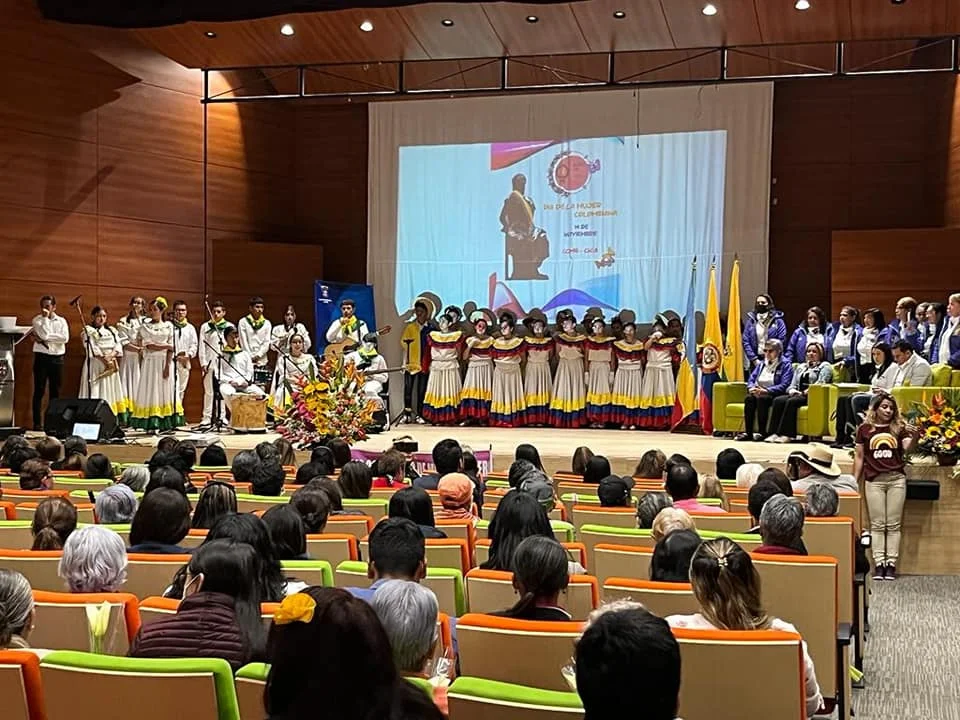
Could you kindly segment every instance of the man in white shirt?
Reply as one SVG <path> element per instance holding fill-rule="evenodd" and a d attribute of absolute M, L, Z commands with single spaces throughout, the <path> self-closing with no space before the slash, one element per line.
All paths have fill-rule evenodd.
<path fill-rule="evenodd" d="M 932 370 L 930 364 L 923 358 L 915 352 L 913 344 L 907 340 L 899 340 L 892 348 L 894 360 L 898 366 L 894 380 L 893 387 L 907 386 L 911 387 L 928 386 L 932 384 Z"/>
<path fill-rule="evenodd" d="M 241 347 L 248 352 L 251 357 L 255 372 L 263 383 L 269 383 L 268 354 L 270 347 L 272 328 L 272 324 L 264 315 L 264 300 L 259 297 L 252 297 L 249 304 L 250 313 L 239 320 L 238 327 Z"/>
<path fill-rule="evenodd" d="M 191 360 L 198 355 L 198 338 L 197 331 L 187 320 L 187 306 L 184 300 L 176 300 L 173 305 L 174 341 L 177 373 L 176 377 L 178 398 L 182 406 L 189 379 L 191 368 Z"/>
<path fill-rule="evenodd" d="M 34 430 L 40 430 L 43 426 L 42 407 L 43 397 L 49 384 L 49 401 L 58 398 L 62 379 L 63 361 L 67 343 L 69 339 L 69 328 L 66 319 L 56 314 L 56 298 L 51 295 L 44 295 L 40 301 L 41 312 L 32 321 L 34 362 L 33 369 L 34 387 L 32 409 Z"/>
<path fill-rule="evenodd" d="M 225 343 L 224 333 L 229 324 L 225 318 L 225 304 L 221 301 L 215 301 L 210 308 L 212 319 L 201 326 L 198 353 L 204 384 L 204 397 L 201 427 L 209 428 L 212 423 L 214 401 L 215 397 L 214 382 L 214 376 L 218 374 L 219 355 Z M 221 407 L 221 420 L 225 421 L 225 409 Z"/>
<path fill-rule="evenodd" d="M 240 346 L 237 328 L 228 325 L 224 332 L 225 344 L 223 351 L 223 359 L 220 369 L 220 392 L 227 409 L 232 409 L 233 402 L 238 394 L 265 397 L 263 389 L 253 383 L 253 373 L 254 367 L 251 356 L 245 349 Z"/>
<path fill-rule="evenodd" d="M 349 298 L 342 298 L 340 305 L 342 316 L 332 322 L 326 333 L 326 339 L 328 343 L 337 343 L 348 340 L 356 347 L 361 345 L 363 337 L 370 333 L 367 324 L 355 315 L 355 302 Z"/>
<path fill-rule="evenodd" d="M 363 391 L 365 398 L 374 401 L 379 409 L 383 411 L 383 404 L 380 395 L 388 378 L 388 373 L 384 372 L 387 368 L 387 364 L 384 358 L 379 353 L 377 347 L 377 338 L 375 334 L 369 333 L 364 336 L 362 345 L 356 350 L 348 354 L 345 358 L 345 362 L 355 364 L 357 368 L 363 371 L 365 376 Z"/>

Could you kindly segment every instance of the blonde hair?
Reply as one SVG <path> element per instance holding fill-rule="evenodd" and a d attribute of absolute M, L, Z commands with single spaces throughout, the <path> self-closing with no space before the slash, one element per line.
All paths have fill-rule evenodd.
<path fill-rule="evenodd" d="M 668 507 L 661 510 L 654 519 L 651 530 L 652 536 L 656 543 L 674 531 L 683 529 L 690 530 L 697 530 L 693 520 L 687 512 L 681 509 L 672 507 Z"/>
<path fill-rule="evenodd" d="M 720 499 L 722 508 L 729 511 L 729 502 L 721 482 L 715 475 L 705 475 L 700 485 L 699 497 Z"/>
<path fill-rule="evenodd" d="M 737 544 L 725 537 L 704 541 L 695 552 L 691 561 L 690 578 L 692 589 L 705 619 L 718 629 L 729 630 L 750 630 L 769 629 L 772 619 L 762 608 L 760 579 L 749 555 Z"/>
<path fill-rule="evenodd" d="M 890 402 L 893 408 L 893 415 L 888 425 L 892 434 L 895 436 L 899 435 L 902 425 L 899 407 L 896 400 L 891 394 L 884 392 L 878 392 L 871 400 L 870 405 L 865 417 L 865 423 L 873 426 L 884 425 L 879 419 L 877 412 L 881 403 L 886 400 Z"/>

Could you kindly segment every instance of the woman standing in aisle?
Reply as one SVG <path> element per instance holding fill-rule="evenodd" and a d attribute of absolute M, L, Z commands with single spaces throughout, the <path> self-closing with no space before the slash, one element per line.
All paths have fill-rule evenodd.
<path fill-rule="evenodd" d="M 459 329 L 451 329 L 451 319 L 445 312 L 439 316 L 437 321 L 439 329 L 429 332 L 427 341 L 429 354 L 425 361 L 425 369 L 429 373 L 422 411 L 422 418 L 432 424 L 454 424 L 458 419 L 461 400 L 461 383 L 459 359 L 464 337 Z"/>
<path fill-rule="evenodd" d="M 552 426 L 562 428 L 574 428 L 583 426 L 586 418 L 586 393 L 584 379 L 584 345 L 586 337 L 576 332 L 576 320 L 571 310 L 565 309 L 557 312 L 557 324 L 561 330 L 555 337 L 558 359 L 558 365 L 553 384 L 552 397 L 550 404 L 550 420 Z"/>
<path fill-rule="evenodd" d="M 316 358 L 306 353 L 307 340 L 298 333 L 294 333 L 289 339 L 289 352 L 287 357 L 282 356 L 278 358 L 276 367 L 273 377 L 273 385 L 271 391 L 271 405 L 278 412 L 282 412 L 290 406 L 292 393 L 287 384 L 292 384 L 297 378 L 315 378 L 317 374 Z"/>
<path fill-rule="evenodd" d="M 590 335 L 584 342 L 586 359 L 588 364 L 587 383 L 586 416 L 591 428 L 603 428 L 611 419 L 611 389 L 613 382 L 614 367 L 613 350 L 614 338 L 604 334 L 605 324 L 602 316 L 589 318 Z"/>
<path fill-rule="evenodd" d="M 535 307 L 523 321 L 529 332 L 524 341 L 527 360 L 524 379 L 524 390 L 526 409 L 526 424 L 530 426 L 543 427 L 550 423 L 550 413 L 551 391 L 553 382 L 551 373 L 550 362 L 555 346 L 554 339 L 546 334 L 547 321 L 542 311 Z"/>
<path fill-rule="evenodd" d="M 117 329 L 123 352 L 120 368 L 120 377 L 124 395 L 130 404 L 139 384 L 141 368 L 142 350 L 139 344 L 139 330 L 144 321 L 145 300 L 138 295 L 130 299 L 128 314 L 117 323 Z M 125 420 L 129 422 L 129 413 Z"/>
<path fill-rule="evenodd" d="M 493 320 L 492 314 L 484 310 L 476 310 L 469 316 L 476 334 L 466 339 L 463 357 L 467 364 L 462 388 L 460 413 L 462 424 L 486 424 L 489 418 L 492 395 L 493 365 L 491 354 L 494 339 L 486 333 Z"/>
<path fill-rule="evenodd" d="M 629 321 L 623 324 L 623 339 L 614 342 L 614 352 L 616 360 L 616 370 L 611 402 L 611 421 L 620 425 L 621 429 L 635 429 L 641 422 L 641 402 L 643 378 L 643 369 L 642 362 L 645 349 L 644 344 L 636 339 L 636 323 Z"/>
<path fill-rule="evenodd" d="M 138 336 L 144 355 L 139 384 L 132 400 L 132 412 L 130 423 L 134 428 L 150 431 L 174 429 L 184 424 L 182 408 L 175 394 L 173 369 L 173 324 L 163 319 L 163 314 L 169 305 L 164 297 L 158 297 L 149 304 L 149 320 L 141 325 Z"/>
<path fill-rule="evenodd" d="M 107 325 L 107 311 L 98 305 L 91 310 L 91 324 L 84 327 L 81 335 L 86 356 L 83 365 L 80 383 L 79 398 L 100 398 L 109 405 L 120 423 L 126 424 L 130 410 L 130 402 L 124 393 L 120 372 L 120 362 L 123 352 L 119 333 L 113 328 Z"/>
<path fill-rule="evenodd" d="M 512 312 L 505 311 L 500 314 L 499 322 L 501 334 L 493 343 L 491 352 L 494 364 L 493 377 L 492 401 L 490 411 L 490 425 L 500 427 L 518 427 L 525 424 L 526 416 L 526 406 L 521 365 L 524 355 L 524 339 L 515 337 L 516 317 Z"/>
<path fill-rule="evenodd" d="M 653 332 L 644 343 L 646 354 L 646 365 L 643 376 L 641 394 L 639 403 L 640 413 L 640 427 L 645 429 L 660 430 L 669 429 L 676 393 L 675 369 L 679 366 L 680 359 L 679 338 L 667 334 L 667 320 L 662 314 L 658 314 L 653 325 Z"/>

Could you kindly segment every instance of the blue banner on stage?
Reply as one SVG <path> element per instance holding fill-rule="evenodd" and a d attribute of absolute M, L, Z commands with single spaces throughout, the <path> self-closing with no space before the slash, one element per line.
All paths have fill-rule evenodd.
<path fill-rule="evenodd" d="M 322 355 L 327 345 L 326 332 L 332 322 L 341 317 L 340 303 L 343 298 L 351 298 L 355 303 L 355 314 L 372 330 L 377 327 L 375 320 L 375 309 L 372 286 L 364 284 L 350 284 L 321 280 L 316 280 L 315 285 L 315 325 L 316 329 L 315 346 L 318 355 Z"/>

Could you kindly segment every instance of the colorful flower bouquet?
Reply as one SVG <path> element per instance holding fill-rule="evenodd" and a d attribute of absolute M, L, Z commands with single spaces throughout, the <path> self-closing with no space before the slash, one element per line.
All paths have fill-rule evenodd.
<path fill-rule="evenodd" d="M 351 363 L 345 363 L 342 357 L 327 358 L 321 363 L 315 376 L 302 377 L 286 381 L 291 404 L 283 411 L 278 413 L 276 431 L 296 446 L 302 448 L 315 446 L 333 438 L 340 438 L 351 444 L 367 438 L 365 428 L 372 424 L 375 404 L 363 396 L 364 374 Z"/>
<path fill-rule="evenodd" d="M 953 465 L 960 457 L 960 391 L 935 394 L 929 404 L 918 403 L 906 416 L 918 431 L 918 439 L 915 446 L 915 452 L 920 455 L 936 457 L 941 465 Z"/>

